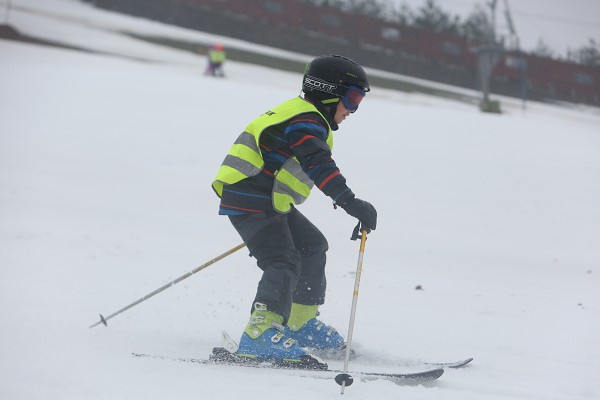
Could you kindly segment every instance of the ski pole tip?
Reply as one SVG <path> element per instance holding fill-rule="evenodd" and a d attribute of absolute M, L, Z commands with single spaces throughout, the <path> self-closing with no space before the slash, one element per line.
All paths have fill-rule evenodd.
<path fill-rule="evenodd" d="M 101 319 L 97 322 L 89 326 L 89 328 L 92 328 L 97 326 L 101 324 L 104 324 L 104 326 L 107 326 L 107 322 L 105 318 L 102 314 L 99 314 L 100 318 Z"/>
<path fill-rule="evenodd" d="M 353 382 L 353 378 L 350 374 L 346 373 L 340 373 L 342 374 L 338 374 L 335 378 L 336 383 L 342 387 L 346 387 L 350 386 Z"/>

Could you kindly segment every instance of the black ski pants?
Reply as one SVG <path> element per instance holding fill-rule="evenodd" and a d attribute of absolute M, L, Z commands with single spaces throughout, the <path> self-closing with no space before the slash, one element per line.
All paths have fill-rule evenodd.
<path fill-rule="evenodd" d="M 325 268 L 328 244 L 324 234 L 294 207 L 289 214 L 281 214 L 273 211 L 229 217 L 231 222 L 242 238 L 263 274 L 259 282 L 254 303 L 258 302 L 266 304 L 269 310 L 283 316 L 285 324 L 289 318 L 292 302 L 307 305 L 319 305 L 324 303 L 326 287 Z"/>

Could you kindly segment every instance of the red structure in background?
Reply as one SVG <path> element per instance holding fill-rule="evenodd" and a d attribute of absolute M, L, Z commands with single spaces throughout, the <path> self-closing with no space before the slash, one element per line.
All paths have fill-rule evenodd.
<path fill-rule="evenodd" d="M 356 59 L 365 66 L 441 82 L 478 89 L 477 70 L 477 58 L 470 45 L 464 38 L 394 23 L 368 16 L 344 12 L 336 8 L 321 6 L 302 0 L 95 0 L 97 5 L 163 21 L 190 28 L 243 39 L 257 43 L 312 55 L 334 52 L 339 52 Z M 493 71 L 492 92 L 520 97 L 523 93 L 524 82 L 529 97 L 534 99 L 579 102 L 600 106 L 600 69 L 522 53 L 505 53 Z M 519 66 L 526 66 L 525 76 Z"/>

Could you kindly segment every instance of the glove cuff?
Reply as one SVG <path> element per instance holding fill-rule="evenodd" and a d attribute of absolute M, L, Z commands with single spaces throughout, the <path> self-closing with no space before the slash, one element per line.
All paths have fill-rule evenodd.
<path fill-rule="evenodd" d="M 348 193 L 343 196 L 335 202 L 336 205 L 342 207 L 340 208 L 344 208 L 351 202 L 355 199 L 355 195 L 353 192 L 349 191 Z"/>

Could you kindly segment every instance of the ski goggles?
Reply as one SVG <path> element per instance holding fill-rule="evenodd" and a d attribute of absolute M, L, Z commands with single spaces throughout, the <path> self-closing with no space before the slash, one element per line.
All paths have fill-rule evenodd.
<path fill-rule="evenodd" d="M 357 110 L 360 103 L 366 94 L 365 90 L 359 87 L 355 86 L 349 86 L 347 91 L 341 98 L 342 101 L 346 109 L 353 113 Z"/>

